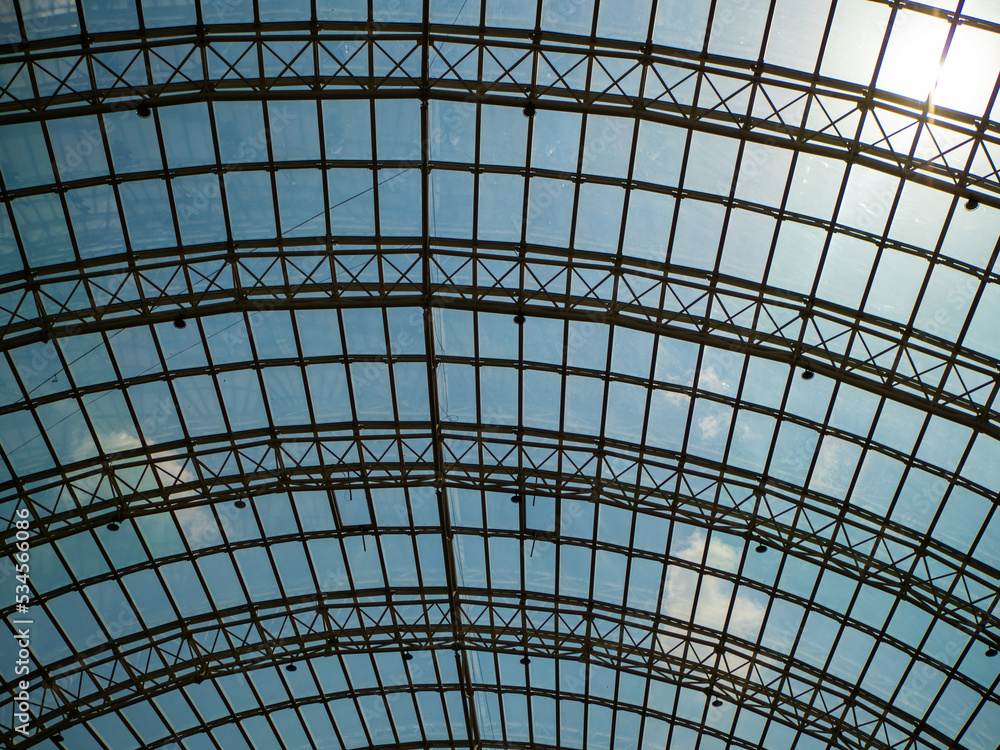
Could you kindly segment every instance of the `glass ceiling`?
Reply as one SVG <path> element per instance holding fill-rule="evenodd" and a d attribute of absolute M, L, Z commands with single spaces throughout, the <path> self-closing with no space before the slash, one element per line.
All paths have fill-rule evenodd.
<path fill-rule="evenodd" d="M 4 522 L 0 720 L 6 748 L 225 750 L 398 748 L 604 750 L 995 749 L 1000 732 L 1000 512 L 1000 334 L 1000 3 L 995 0 L 603 0 L 332 0 L 0 0 L 0 517 Z M 30 622 L 30 654 L 19 670 L 17 631 Z"/>

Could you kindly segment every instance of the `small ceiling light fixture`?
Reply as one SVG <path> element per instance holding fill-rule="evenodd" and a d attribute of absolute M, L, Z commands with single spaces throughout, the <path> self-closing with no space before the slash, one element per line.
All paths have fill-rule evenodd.
<path fill-rule="evenodd" d="M 975 198 L 971 198 L 966 201 L 964 206 L 965 210 L 970 211 L 974 211 L 979 208 L 979 203 Z"/>
<path fill-rule="evenodd" d="M 520 663 L 524 665 L 526 665 L 530 663 L 530 658 L 526 655 L 520 659 Z"/>
<path fill-rule="evenodd" d="M 716 708 L 721 707 L 725 704 L 724 703 L 720 698 L 716 697 L 712 701 L 711 705 Z"/>
<path fill-rule="evenodd" d="M 152 109 L 147 103 L 142 103 L 137 107 L 136 112 L 139 117 L 143 119 L 147 119 L 151 117 L 152 113 Z"/>
<path fill-rule="evenodd" d="M 759 542 L 755 548 L 755 551 L 760 554 L 761 553 L 765 553 L 768 549 L 766 545 L 762 542 Z"/>
<path fill-rule="evenodd" d="M 515 503 L 520 503 L 523 501 L 523 497 L 519 494 L 515 494 L 510 497 L 510 502 Z"/>
<path fill-rule="evenodd" d="M 412 660 L 414 658 L 412 654 L 413 653 L 407 652 L 409 651 L 404 651 L 402 655 L 402 659 L 407 662 Z"/>
<path fill-rule="evenodd" d="M 246 507 L 246 503 L 244 500 L 240 499 L 236 500 L 234 504 L 236 508 L 240 509 L 244 509 Z"/>
<path fill-rule="evenodd" d="M 534 106 L 530 102 L 523 108 L 522 112 L 523 116 L 527 118 L 532 118 L 536 114 L 536 110 Z"/>
<path fill-rule="evenodd" d="M 62 742 L 64 738 L 61 734 L 56 734 L 51 738 L 56 742 Z"/>
<path fill-rule="evenodd" d="M 801 378 L 804 380 L 810 380 L 815 377 L 815 373 L 810 369 L 806 367 L 801 374 Z"/>
<path fill-rule="evenodd" d="M 111 520 L 107 525 L 107 529 L 112 532 L 116 532 L 120 529 L 120 525 L 123 520 L 123 516 L 119 513 L 113 516 Z"/>
<path fill-rule="evenodd" d="M 187 327 L 187 321 L 182 317 L 177 317 L 173 322 L 173 326 L 177 329 L 183 329 Z"/>
<path fill-rule="evenodd" d="M 297 666 L 293 663 L 291 663 L 286 666 L 286 671 L 289 672 L 293 672 L 297 671 Z"/>
<path fill-rule="evenodd" d="M 995 648 L 989 647 L 985 653 L 985 656 L 991 658 L 996 657 L 999 651 Z"/>
<path fill-rule="evenodd" d="M 514 316 L 514 320 L 515 324 L 521 325 L 524 324 L 525 320 L 525 316 L 519 313 Z"/>

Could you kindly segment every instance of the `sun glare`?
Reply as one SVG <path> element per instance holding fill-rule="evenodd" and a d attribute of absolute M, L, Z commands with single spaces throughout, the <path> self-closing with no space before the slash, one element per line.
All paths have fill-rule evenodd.
<path fill-rule="evenodd" d="M 929 103 L 934 106 L 981 114 L 987 105 L 1000 68 L 1000 49 L 996 35 L 981 29 L 961 25 L 956 29 L 943 64 L 941 59 L 947 40 L 949 25 L 945 19 L 909 11 L 901 11 L 896 18 L 877 81 L 879 89 Z"/>
<path fill-rule="evenodd" d="M 947 21 L 930 16 L 902 10 L 896 17 L 877 81 L 877 87 L 882 90 L 923 101 L 930 95 L 941 69 L 940 62 L 948 30 Z"/>
<path fill-rule="evenodd" d="M 961 26 L 956 31 L 939 74 L 936 87 L 932 95 L 932 105 L 968 112 L 977 115 L 982 114 L 988 104 L 1000 70 L 1000 47 L 996 34 L 980 29 Z"/>

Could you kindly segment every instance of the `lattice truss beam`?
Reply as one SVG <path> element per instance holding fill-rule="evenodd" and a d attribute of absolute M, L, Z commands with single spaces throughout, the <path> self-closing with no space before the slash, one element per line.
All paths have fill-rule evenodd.
<path fill-rule="evenodd" d="M 47 49 L 57 44 L 35 42 L 0 59 L 13 68 L 0 87 L 0 117 L 10 122 L 102 112 L 135 104 L 138 95 L 161 105 L 225 97 L 301 98 L 303 88 L 320 97 L 428 96 L 473 101 L 511 102 L 528 97 L 545 107 L 647 118 L 850 160 L 900 176 L 918 178 L 952 192 L 981 194 L 982 199 L 1000 205 L 1000 125 L 985 118 L 937 108 L 882 91 L 767 65 L 655 46 L 526 31 L 436 26 L 425 35 L 420 26 L 385 23 L 359 33 L 349 25 L 325 23 L 283 24 L 281 31 L 262 39 L 254 26 L 233 24 L 192 35 L 189 28 L 148 31 L 139 39 L 123 35 L 94 35 L 87 50 Z M 983 20 L 967 18 L 963 22 L 996 30 Z M 421 68 L 427 51 L 428 71 Z"/>
<path fill-rule="evenodd" d="M 353 603 L 332 597 L 254 603 L 255 607 L 190 618 L 184 622 L 118 638 L 111 649 L 94 647 L 77 657 L 50 666 L 37 708 L 40 723 L 51 733 L 70 722 L 86 720 L 200 680 L 334 654 L 400 652 L 411 649 L 460 651 L 460 658 L 469 659 L 465 651 L 500 651 L 535 658 L 562 658 L 644 674 L 671 684 L 726 698 L 795 726 L 805 726 L 843 750 L 894 747 L 897 737 L 945 745 L 949 739 L 930 727 L 920 727 L 902 710 L 858 691 L 853 685 L 777 653 L 731 639 L 720 642 L 717 631 L 667 619 L 651 624 L 648 614 L 561 597 L 557 608 L 553 599 L 514 591 L 478 590 L 435 591 L 394 589 L 382 602 Z M 461 622 L 451 623 L 452 598 L 458 598 Z M 565 684 L 560 690 L 573 694 L 584 685 Z M 357 591 L 355 595 L 377 597 L 381 592 Z M 790 645 L 797 635 L 788 633 Z"/>
<path fill-rule="evenodd" d="M 96 643 L 34 670 L 38 743 L 60 730 L 206 679 L 349 654 L 427 651 L 456 661 L 457 683 L 421 676 L 401 662 L 400 684 L 337 694 L 354 700 L 425 690 L 461 692 L 469 734 L 441 747 L 506 747 L 483 738 L 475 722 L 476 692 L 579 697 L 594 705 L 622 706 L 587 690 L 585 665 L 606 666 L 715 696 L 844 750 L 945 747 L 953 740 L 901 705 L 762 644 L 669 616 L 659 604 L 648 612 L 579 598 L 460 585 L 452 545 L 455 535 L 485 535 L 450 518 L 448 491 L 511 493 L 628 509 L 736 539 L 763 545 L 786 560 L 811 561 L 918 609 L 968 637 L 962 651 L 999 647 L 997 571 L 908 526 L 798 484 L 703 458 L 602 437 L 451 418 L 437 394 L 439 364 L 524 368 L 524 364 L 436 353 L 432 317 L 443 308 L 583 321 L 658 334 L 801 367 L 998 438 L 997 361 L 908 325 L 722 274 L 556 247 L 436 238 L 429 228 L 428 174 L 467 171 L 614 185 L 706 201 L 837 232 L 960 271 L 973 279 L 973 305 L 996 277 L 980 268 L 873 234 L 742 200 L 602 176 L 436 162 L 428 157 L 427 100 L 524 106 L 659 123 L 837 159 L 1000 207 L 1000 125 L 980 116 L 935 108 L 888 92 L 769 65 L 657 46 L 520 30 L 406 24 L 350 25 L 314 21 L 282 24 L 265 35 L 253 24 L 88 35 L 84 50 L 65 48 L 58 40 L 34 42 L 0 51 L 0 125 L 133 109 L 140 100 L 160 106 L 197 102 L 408 98 L 422 101 L 420 162 L 337 163 L 380 171 L 420 170 L 423 237 L 320 236 L 142 251 L 8 274 L 0 282 L 1 350 L 173 320 L 300 309 L 413 308 L 424 314 L 425 355 L 311 357 L 310 363 L 423 363 L 427 368 L 430 421 L 278 426 L 208 435 L 121 450 L 112 457 L 30 473 L 0 486 L 0 501 L 29 507 L 39 537 L 52 547 L 68 536 L 185 509 L 222 517 L 224 503 L 276 492 L 358 493 L 393 487 L 435 496 L 442 525 L 432 528 L 340 524 L 327 531 L 204 546 L 202 555 L 276 543 L 358 538 L 371 545 L 422 532 L 441 535 L 448 586 L 328 592 L 318 570 L 318 593 L 220 610 Z M 905 653 L 912 674 L 939 673 L 995 704 L 997 691 L 911 644 L 803 596 L 698 562 L 669 557 L 669 567 L 719 579 L 827 617 Z M 734 397 L 609 373 L 604 378 L 758 412 L 893 458 L 981 497 L 993 490 L 862 437 Z M 469 657 L 478 650 L 579 662 L 582 680 L 546 688 L 480 683 Z M 163 178 L 175 217 L 174 178 L 230 171 L 220 158 L 218 165 L 109 176 L 2 191 L 3 202 L 49 193 L 84 187 Z M 23 392 L 0 415 L 192 374 L 179 369 L 42 394 Z M 571 544 L 663 561 L 663 556 L 525 527 L 523 510 L 520 529 L 488 533 L 517 542 L 525 553 L 537 543 Z M 195 557 L 188 551 L 69 583 L 34 599 L 42 608 L 62 595 Z M 702 721 L 645 708 L 647 714 L 750 750 L 754 745 Z M 335 168 L 323 160 L 240 165 L 258 170 Z M 207 729 L 199 724 L 148 745 L 159 748 Z M 914 7 L 992 31 L 985 21 Z M 236 363 L 212 366 L 212 377 L 248 367 Z M 212 727 L 260 714 L 252 710 L 216 720 Z M 256 363 L 305 367 L 301 358 Z M 789 654 L 802 634 L 788 631 Z M 288 701 L 294 709 L 320 699 Z M 565 363 L 550 372 L 575 374 Z M 13 704 L 7 689 L 0 710 Z"/>
<path fill-rule="evenodd" d="M 443 433 L 444 464 L 451 487 L 593 500 L 660 515 L 673 521 L 766 544 L 788 556 L 809 560 L 822 559 L 828 568 L 890 593 L 973 636 L 969 648 L 996 647 L 995 582 L 970 567 L 948 568 L 956 563 L 945 547 L 900 528 L 887 533 L 876 519 L 853 513 L 845 517 L 843 506 L 817 495 L 797 502 L 794 487 L 775 482 L 764 489 L 720 466 L 686 466 L 682 472 L 666 455 L 637 460 L 632 452 L 610 440 L 604 452 L 582 442 L 553 450 L 552 435 L 473 441 L 455 424 L 456 434 Z M 30 502 L 36 518 L 48 519 L 44 536 L 54 542 L 63 536 L 113 520 L 159 514 L 174 508 L 221 508 L 228 500 L 277 491 L 359 491 L 406 482 L 414 491 L 430 492 L 435 474 L 428 433 L 412 432 L 410 438 L 394 439 L 391 434 L 310 444 L 302 439 L 242 441 L 239 448 L 203 445 L 185 458 L 160 445 L 158 463 L 139 456 L 77 477 L 71 485 L 38 488 Z M 128 655 L 126 640 L 120 638 L 48 667 L 36 678 L 73 685 L 78 694 L 59 706 L 47 727 L 66 711 L 71 719 L 85 718 L 86 711 L 105 711 L 117 689 L 138 700 L 134 691 L 157 678 L 136 676 L 148 670 Z M 881 637 L 920 663 L 932 664 L 987 698 L 982 686 L 883 633 Z M 837 614 L 797 596 L 768 589 L 734 574 L 712 572 L 735 583 L 789 599 L 835 618 Z M 892 710 L 849 686 L 839 685 L 836 690 L 889 721 Z M 362 536 L 371 538 L 402 531 L 372 526 L 331 529 L 318 537 Z M 162 680 L 164 685 L 205 666 L 191 657 Z M 87 697 L 91 681 L 125 682 Z M 148 657 L 148 634 L 136 633 L 131 640 Z M 480 450 L 497 462 L 486 466 L 468 463 Z M 763 687 L 755 682 L 731 687 L 754 696 Z M 134 571 L 130 567 L 87 582 L 87 586 Z M 309 653 L 310 643 L 288 640 L 285 653 L 304 648 Z M 510 536 L 534 543 L 539 534 L 527 530 Z M 700 565 L 676 558 L 670 565 L 700 571 Z M 86 511 L 61 511 L 73 496 Z M 235 669 L 243 660 L 218 657 L 219 664 Z M 713 673 L 704 678 L 710 683 L 723 683 L 727 675 Z M 466 628 L 446 633 L 450 648 Z M 66 592 L 62 588 L 39 598 L 41 604 Z M 471 531 L 457 526 L 443 530 L 446 536 Z M 877 634 L 877 630 L 853 620 L 850 626 Z M 759 644 L 744 643 L 745 653 L 759 651 Z M 718 631 L 705 630 L 700 636 L 718 638 Z M 784 669 L 809 669 L 790 661 Z M 155 567 L 170 563 L 169 559 L 157 559 Z M 659 663 L 648 654 L 644 663 Z"/>
<path fill-rule="evenodd" d="M 174 319 L 180 311 L 189 316 L 261 310 L 423 305 L 423 284 L 429 283 L 432 306 L 531 314 L 611 324 L 661 332 L 722 348 L 775 359 L 841 378 L 860 388 L 930 411 L 994 436 L 1000 436 L 1000 414 L 995 405 L 998 387 L 997 362 L 973 351 L 948 345 L 940 338 L 886 320 L 766 286 L 692 270 L 682 273 L 653 262 L 613 260 L 595 253 L 576 253 L 570 263 L 552 248 L 532 247 L 513 254 L 498 248 L 462 251 L 458 241 L 442 239 L 430 262 L 431 279 L 425 280 L 418 257 L 404 247 L 396 252 L 320 252 L 304 247 L 271 252 L 247 248 L 210 251 L 183 258 L 151 257 L 132 271 L 118 267 L 34 275 L 32 281 L 11 283 L 0 298 L 7 347 Z"/>
<path fill-rule="evenodd" d="M 644 447 L 640 460 L 638 446 L 608 440 L 606 452 L 598 451 L 587 437 L 533 430 L 523 443 L 501 432 L 479 442 L 471 440 L 458 424 L 444 431 L 446 472 L 454 486 L 574 498 L 591 499 L 649 512 L 747 539 L 758 539 L 801 559 L 821 559 L 845 574 L 899 596 L 968 633 L 988 639 L 987 632 L 1000 630 L 1000 620 L 993 611 L 998 600 L 994 570 L 973 561 L 964 561 L 940 541 L 818 493 L 771 477 L 764 483 L 751 473 L 709 461 Z M 399 482 L 426 487 L 435 477 L 427 431 L 402 424 L 399 429 L 408 437 L 396 438 L 389 432 L 366 437 L 317 440 L 307 433 L 287 431 L 279 441 L 243 436 L 235 447 L 217 438 L 205 439 L 187 456 L 181 446 L 159 445 L 154 456 L 123 456 L 103 467 L 91 466 L 63 481 L 34 479 L 35 490 L 24 499 L 53 541 L 80 530 L 100 526 L 119 516 L 158 514 L 165 510 L 216 504 L 272 491 L 350 489 L 363 476 L 367 487 L 390 487 Z M 476 464 L 479 449 L 488 463 Z"/>

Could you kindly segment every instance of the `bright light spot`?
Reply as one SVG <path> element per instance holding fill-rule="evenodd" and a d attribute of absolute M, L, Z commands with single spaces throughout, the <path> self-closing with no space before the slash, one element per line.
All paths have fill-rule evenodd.
<path fill-rule="evenodd" d="M 922 101 L 926 100 L 933 88 L 940 72 L 940 62 L 948 31 L 948 23 L 942 19 L 909 11 L 901 11 L 897 15 L 876 84 L 879 89 Z"/>
<path fill-rule="evenodd" d="M 943 64 L 941 60 L 949 29 L 949 23 L 942 19 L 909 11 L 901 11 L 897 16 L 877 81 L 878 89 L 923 101 L 928 100 L 932 105 L 980 115 L 984 113 L 1000 70 L 1000 35 L 981 29 L 960 26 L 956 29 Z"/>
<path fill-rule="evenodd" d="M 979 29 L 962 26 L 957 29 L 940 73 L 932 99 L 935 106 L 958 110 L 976 115 L 984 114 L 1000 70 L 1000 35 Z"/>

